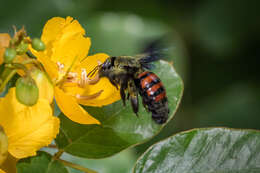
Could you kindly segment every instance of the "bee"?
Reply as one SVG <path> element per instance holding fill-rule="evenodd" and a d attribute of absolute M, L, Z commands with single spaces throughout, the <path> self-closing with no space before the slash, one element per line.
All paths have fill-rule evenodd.
<path fill-rule="evenodd" d="M 142 54 L 134 56 L 112 56 L 106 59 L 106 61 L 93 69 L 87 76 L 93 76 L 97 70 L 98 72 L 92 82 L 93 84 L 97 82 L 100 78 L 104 77 L 108 78 L 111 83 L 118 89 L 120 88 L 120 93 L 124 106 L 126 99 L 130 100 L 131 105 L 134 113 L 138 116 L 139 104 L 138 95 L 142 96 L 142 102 L 147 111 L 152 112 L 152 118 L 156 123 L 161 124 L 165 123 L 167 121 L 169 112 L 168 103 L 165 89 L 160 79 L 157 75 L 150 71 L 149 71 L 153 66 L 152 62 L 161 59 L 161 54 L 157 51 L 150 48 L 146 48 L 148 49 Z"/>

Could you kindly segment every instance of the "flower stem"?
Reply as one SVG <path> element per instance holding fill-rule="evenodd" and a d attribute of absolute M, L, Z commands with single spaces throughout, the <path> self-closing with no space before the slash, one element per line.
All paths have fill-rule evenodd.
<path fill-rule="evenodd" d="M 33 64 L 41 70 L 43 71 L 43 68 L 40 62 L 35 59 L 29 59 L 27 60 L 26 60 L 20 63 L 24 65 L 30 64 Z"/>
<path fill-rule="evenodd" d="M 99 173 L 95 171 L 88 168 L 83 167 L 80 165 L 69 162 L 65 160 L 60 159 L 56 159 L 58 160 L 64 164 L 64 165 L 78 170 L 82 171 L 86 173 Z"/>
<path fill-rule="evenodd" d="M 63 153 L 65 151 L 60 149 L 54 154 L 53 158 L 55 159 L 59 159 Z"/>
<path fill-rule="evenodd" d="M 0 92 L 2 92 L 2 91 L 11 78 L 16 74 L 17 70 L 15 69 L 11 71 L 8 75 L 3 82 L 0 87 Z"/>
<path fill-rule="evenodd" d="M 47 146 L 49 148 L 58 149 L 56 145 L 52 144 L 51 144 Z"/>
<path fill-rule="evenodd" d="M 29 75 L 29 71 L 25 65 L 18 63 L 11 63 L 13 64 L 8 64 L 10 65 L 9 68 L 20 69 L 21 69 L 27 74 L 25 75 Z"/>

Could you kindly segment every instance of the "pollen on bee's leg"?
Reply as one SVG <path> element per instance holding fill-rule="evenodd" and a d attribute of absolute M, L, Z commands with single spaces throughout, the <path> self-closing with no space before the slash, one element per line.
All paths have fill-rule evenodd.
<path fill-rule="evenodd" d="M 100 91 L 94 94 L 90 95 L 83 95 L 77 94 L 76 97 L 77 99 L 84 100 L 89 100 L 94 99 L 101 95 L 101 94 L 103 91 L 104 90 L 100 90 Z"/>

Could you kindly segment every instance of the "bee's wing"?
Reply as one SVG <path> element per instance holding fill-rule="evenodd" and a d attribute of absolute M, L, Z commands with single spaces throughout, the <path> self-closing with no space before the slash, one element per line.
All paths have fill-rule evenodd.
<path fill-rule="evenodd" d="M 156 61 L 160 60 L 161 59 L 166 57 L 166 53 L 167 49 L 163 47 L 162 40 L 164 38 L 159 38 L 147 44 L 145 48 L 143 50 L 143 54 L 141 54 L 142 56 L 139 60 L 139 62 L 144 66 L 148 66 L 144 64 L 147 64 Z"/>

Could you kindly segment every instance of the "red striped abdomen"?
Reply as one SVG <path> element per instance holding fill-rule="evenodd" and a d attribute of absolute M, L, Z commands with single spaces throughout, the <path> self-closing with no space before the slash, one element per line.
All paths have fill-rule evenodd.
<path fill-rule="evenodd" d="M 164 88 L 162 83 L 158 76 L 151 72 L 146 71 L 141 73 L 138 76 L 138 82 L 139 92 L 142 97 L 143 101 L 143 104 L 148 106 L 148 110 L 152 113 L 152 117 L 157 123 L 161 124 L 167 121 L 169 111 L 165 88 Z"/>
<path fill-rule="evenodd" d="M 144 92 L 145 92 L 147 96 L 151 98 L 153 100 L 157 102 L 163 100 L 165 97 L 166 99 L 166 93 L 162 83 L 157 75 L 153 74 L 155 73 L 144 71 L 146 72 L 142 72 L 144 73 L 139 74 L 138 78 L 140 81 L 140 87 L 144 94 Z"/>

